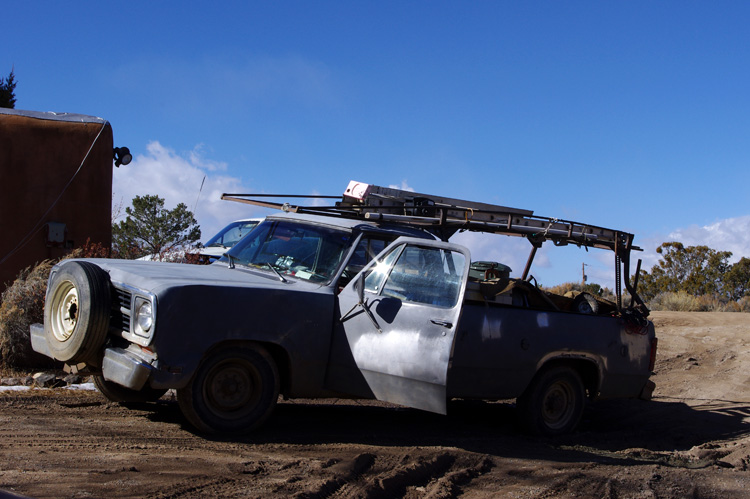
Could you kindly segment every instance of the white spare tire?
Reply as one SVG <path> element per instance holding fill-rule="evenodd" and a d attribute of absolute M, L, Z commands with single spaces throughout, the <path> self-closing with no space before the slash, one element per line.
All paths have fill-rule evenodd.
<path fill-rule="evenodd" d="M 91 361 L 99 356 L 109 328 L 111 301 L 110 283 L 108 274 L 95 264 L 83 261 L 71 261 L 62 263 L 49 281 L 44 315 L 45 321 L 45 334 L 50 351 L 54 358 L 71 364 Z"/>

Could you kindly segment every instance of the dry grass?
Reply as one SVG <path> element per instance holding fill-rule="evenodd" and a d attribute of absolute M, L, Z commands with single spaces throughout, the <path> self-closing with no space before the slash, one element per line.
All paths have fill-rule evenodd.
<path fill-rule="evenodd" d="M 45 364 L 43 358 L 31 349 L 29 328 L 32 323 L 43 322 L 44 308 L 44 301 L 49 274 L 54 262 L 47 260 L 37 265 L 23 270 L 12 284 L 2 295 L 2 302 L 0 306 L 0 363 L 6 368 L 19 368 Z"/>
<path fill-rule="evenodd" d="M 666 293 L 661 293 L 649 302 L 649 309 L 656 311 L 699 311 L 701 307 L 698 300 L 695 296 L 690 295 L 683 291 L 674 293 L 670 292 Z"/>
<path fill-rule="evenodd" d="M 750 312 L 750 297 L 747 296 L 736 302 L 731 301 L 727 302 L 712 296 L 694 296 L 682 291 L 677 292 L 672 292 L 662 293 L 656 296 L 648 305 L 651 310 L 660 311 L 709 312 L 707 311 L 722 312 Z"/>

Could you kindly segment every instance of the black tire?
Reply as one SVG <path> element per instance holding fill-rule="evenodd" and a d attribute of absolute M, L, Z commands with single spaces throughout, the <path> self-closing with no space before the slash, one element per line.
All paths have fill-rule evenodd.
<path fill-rule="evenodd" d="M 599 304 L 595 297 L 589 293 L 583 292 L 575 296 L 574 303 L 574 311 L 584 314 L 592 315 L 596 315 L 599 311 Z"/>
<path fill-rule="evenodd" d="M 119 403 L 137 403 L 154 402 L 160 399 L 167 391 L 167 389 L 155 389 L 147 386 L 139 390 L 133 390 L 113 382 L 106 380 L 102 375 L 93 375 L 93 381 L 95 386 L 109 401 Z"/>
<path fill-rule="evenodd" d="M 109 275 L 99 267 L 91 263 L 82 261 L 70 261 L 62 264 L 58 271 L 51 278 L 47 295 L 44 315 L 46 327 L 45 332 L 49 348 L 55 359 L 72 364 L 90 361 L 99 356 L 109 328 L 111 299 Z"/>
<path fill-rule="evenodd" d="M 187 386 L 177 391 L 178 403 L 186 419 L 199 431 L 210 433 L 247 433 L 259 427 L 273 412 L 278 398 L 280 385 L 278 370 L 272 358 L 263 348 L 253 345 L 224 347 L 210 354 L 200 365 Z"/>
<path fill-rule="evenodd" d="M 585 390 L 581 379 L 577 372 L 571 368 L 562 366 L 550 368 L 538 373 L 530 385 L 517 401 L 517 409 L 520 422 L 528 432 L 535 435 L 551 437 L 561 435 L 572 432 L 579 422 L 583 413 L 585 402 Z"/>

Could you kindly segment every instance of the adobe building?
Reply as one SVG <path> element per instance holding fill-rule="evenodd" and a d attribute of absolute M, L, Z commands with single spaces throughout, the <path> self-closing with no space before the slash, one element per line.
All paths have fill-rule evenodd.
<path fill-rule="evenodd" d="M 13 281 L 21 270 L 45 259 L 58 258 L 89 240 L 109 247 L 111 242 L 112 167 L 114 154 L 112 128 L 108 122 L 100 118 L 75 114 L 0 109 L 0 293 Z"/>

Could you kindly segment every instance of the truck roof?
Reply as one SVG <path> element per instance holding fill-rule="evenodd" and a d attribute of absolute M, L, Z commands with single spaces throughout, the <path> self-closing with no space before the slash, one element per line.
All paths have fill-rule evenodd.
<path fill-rule="evenodd" d="M 299 221 L 305 223 L 311 223 L 330 226 L 350 230 L 361 230 L 379 232 L 397 233 L 402 235 L 425 238 L 435 238 L 435 236 L 422 228 L 372 220 L 360 220 L 360 219 L 312 214 L 308 213 L 286 212 L 282 212 L 269 215 L 266 219 L 275 220 L 282 219 Z"/>

